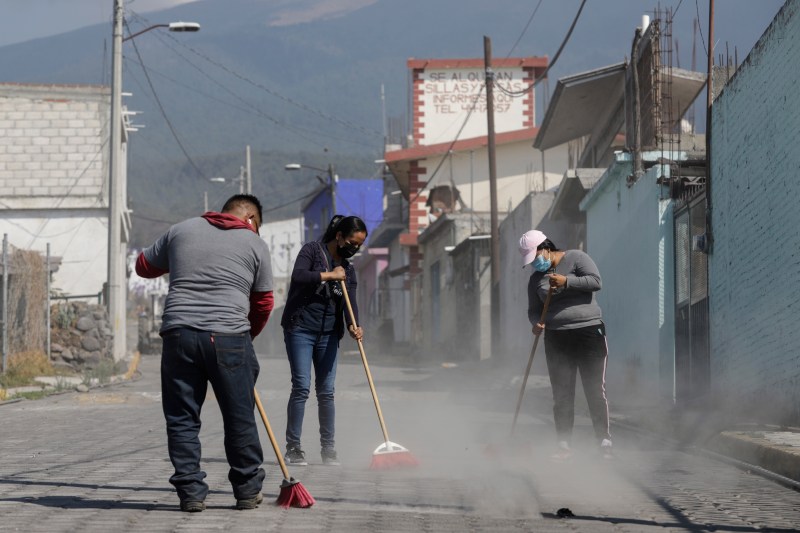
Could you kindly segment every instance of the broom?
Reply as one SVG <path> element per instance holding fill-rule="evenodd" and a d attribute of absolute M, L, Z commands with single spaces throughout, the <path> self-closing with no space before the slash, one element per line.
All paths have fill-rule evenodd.
<path fill-rule="evenodd" d="M 420 463 L 406 448 L 390 441 L 372 377 L 368 364 L 362 341 L 358 340 L 358 346 L 372 396 L 377 413 L 384 440 L 373 452 L 370 469 L 385 469 L 416 466 Z M 344 280 L 340 282 L 348 311 L 353 326 L 358 327 Z"/>
<path fill-rule="evenodd" d="M 539 341 L 541 335 L 536 335 L 530 354 L 518 398 L 510 432 L 510 437 L 513 437 L 525 390 L 526 390 L 527 382 Z M 545 318 L 550 302 L 554 288 L 550 287 L 544 303 L 539 323 L 544 323 Z M 494 444 L 489 444 L 484 450 L 484 454 L 492 457 L 496 457 L 500 455 L 502 447 Z"/>
<path fill-rule="evenodd" d="M 541 334 L 535 335 L 535 339 L 532 347 L 527 365 L 521 387 L 513 419 L 511 430 L 511 436 L 513 436 L 514 430 L 516 425 L 528 379 L 538 344 Z M 539 323 L 544 323 L 545 318 L 551 299 L 553 291 L 553 287 L 550 285 L 542 310 Z"/>
<path fill-rule="evenodd" d="M 286 508 L 292 507 L 307 508 L 311 506 L 315 503 L 314 499 L 301 483 L 290 476 L 283 458 L 257 391 L 254 389 L 255 402 L 265 427 L 283 475 L 284 479 L 280 487 L 280 492 L 276 502 L 277 505 Z"/>

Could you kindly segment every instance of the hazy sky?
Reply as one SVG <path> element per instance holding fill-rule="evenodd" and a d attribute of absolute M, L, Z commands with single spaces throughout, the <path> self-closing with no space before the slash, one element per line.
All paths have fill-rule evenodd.
<path fill-rule="evenodd" d="M 0 0 L 0 46 L 70 31 L 92 24 L 110 22 L 113 5 L 113 0 Z M 180 4 L 187 3 L 194 0 L 125 0 L 125 6 L 139 13 L 167 8 Z"/>

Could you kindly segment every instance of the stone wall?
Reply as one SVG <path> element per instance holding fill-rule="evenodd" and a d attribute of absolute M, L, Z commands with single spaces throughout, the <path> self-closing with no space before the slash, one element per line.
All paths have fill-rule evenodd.
<path fill-rule="evenodd" d="M 112 344 L 113 334 L 110 328 L 107 311 L 104 306 L 82 302 L 69 302 L 57 304 L 51 307 L 51 355 L 54 366 L 69 367 L 76 370 L 80 370 L 97 367 L 103 360 L 113 361 L 112 352 Z"/>

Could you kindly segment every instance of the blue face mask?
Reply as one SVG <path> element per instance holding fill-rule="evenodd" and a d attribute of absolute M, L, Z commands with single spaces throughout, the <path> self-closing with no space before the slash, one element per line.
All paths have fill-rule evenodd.
<path fill-rule="evenodd" d="M 542 272 L 542 273 L 546 272 L 550 269 L 552 265 L 552 261 L 550 259 L 546 259 L 541 255 L 537 255 L 534 260 L 531 264 L 534 270 L 538 272 Z"/>

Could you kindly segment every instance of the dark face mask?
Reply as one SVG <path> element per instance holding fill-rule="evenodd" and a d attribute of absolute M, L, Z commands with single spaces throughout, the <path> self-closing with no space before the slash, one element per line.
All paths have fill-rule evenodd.
<path fill-rule="evenodd" d="M 337 246 L 337 252 L 339 256 L 346 259 L 351 257 L 357 253 L 360 247 L 347 243 L 346 242 L 345 246 Z"/>

